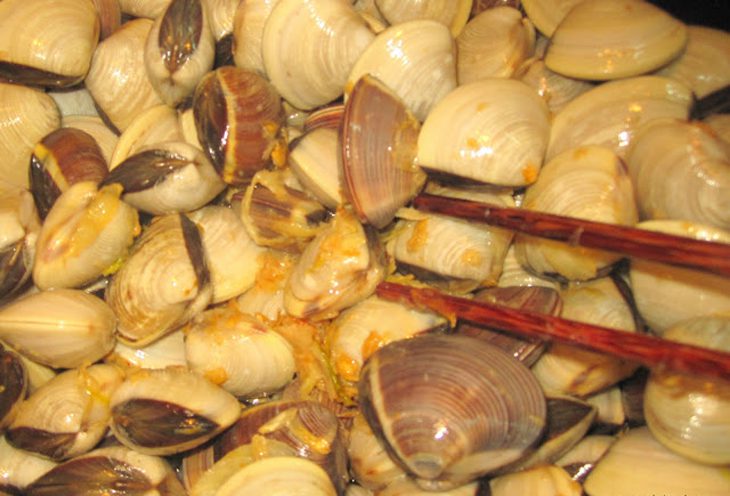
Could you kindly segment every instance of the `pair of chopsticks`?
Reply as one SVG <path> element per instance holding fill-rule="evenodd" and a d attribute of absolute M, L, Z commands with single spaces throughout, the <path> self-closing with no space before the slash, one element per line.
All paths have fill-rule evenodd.
<path fill-rule="evenodd" d="M 730 380 L 730 354 L 641 334 L 625 332 L 468 299 L 446 295 L 432 289 L 418 288 L 384 281 L 377 288 L 378 297 L 400 302 L 524 336 L 563 342 L 639 363 L 657 371 L 667 370 Z M 730 244 L 703 241 L 646 230 L 578 219 L 516 208 L 502 207 L 465 200 L 422 194 L 414 199 L 413 204 L 417 209 L 497 226 L 525 234 L 566 242 L 570 244 L 616 252 L 628 256 L 690 268 L 730 277 Z"/>

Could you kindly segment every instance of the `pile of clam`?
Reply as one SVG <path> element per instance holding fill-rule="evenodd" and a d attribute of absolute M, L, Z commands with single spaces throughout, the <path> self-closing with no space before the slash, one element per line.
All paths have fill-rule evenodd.
<path fill-rule="evenodd" d="M 684 23 L 645 0 L 54 0 L 2 0 L 0 12 L 0 495 L 417 495 L 551 495 L 728 494 L 730 462 L 730 382 L 655 370 L 569 345 L 522 339 L 440 314 L 379 298 L 375 290 L 385 279 L 589 323 L 730 352 L 730 278 L 541 239 L 414 209 L 410 200 L 422 192 L 730 243 L 730 115 L 692 112 L 696 101 L 730 84 L 730 33 Z"/>

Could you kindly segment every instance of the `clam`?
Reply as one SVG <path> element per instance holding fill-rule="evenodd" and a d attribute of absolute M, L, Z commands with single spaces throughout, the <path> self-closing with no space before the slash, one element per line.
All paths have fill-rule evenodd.
<path fill-rule="evenodd" d="M 531 21 L 540 32 L 545 36 L 549 38 L 554 34 L 556 28 L 571 9 L 583 0 L 521 0 L 521 6 Z"/>
<path fill-rule="evenodd" d="M 144 53 L 145 66 L 150 81 L 160 98 L 167 104 L 173 107 L 179 105 L 192 94 L 199 81 L 213 67 L 215 52 L 215 41 L 208 20 L 210 10 L 205 9 L 204 0 L 172 0 L 164 12 L 156 20 L 147 38 Z"/>
<path fill-rule="evenodd" d="M 66 287 L 81 287 L 94 281 L 103 275 L 113 273 L 118 262 L 125 257 L 140 229 L 137 211 L 131 206 L 120 199 L 121 189 L 117 184 L 99 188 L 91 180 L 73 184 L 61 195 L 51 209 L 39 232 L 33 271 L 33 281 L 39 289 Z"/>
<path fill-rule="evenodd" d="M 55 289 L 29 294 L 13 301 L 0 309 L 0 338 L 19 352 L 44 365 L 56 368 L 71 368 L 95 362 L 107 354 L 113 348 L 116 318 L 110 307 L 97 297 L 79 290 L 69 289 Z"/>
<path fill-rule="evenodd" d="M 15 448 L 7 442 L 4 436 L 0 436 L 0 494 L 7 495 L 23 494 L 27 486 L 55 467 L 57 463 L 27 451 Z"/>
<path fill-rule="evenodd" d="M 236 305 L 242 312 L 263 317 L 271 321 L 275 321 L 285 313 L 284 306 L 284 289 L 289 275 L 296 261 L 296 257 L 284 251 L 268 250 L 260 255 L 260 264 L 256 273 L 253 287 L 244 293 L 236 299 Z"/>
<path fill-rule="evenodd" d="M 121 8 L 119 4 L 119 0 L 92 0 L 98 14 L 100 26 L 100 39 L 104 39 L 113 33 L 117 29 L 119 28 L 122 22 L 122 17 Z"/>
<path fill-rule="evenodd" d="M 382 281 L 385 275 L 385 254 L 380 241 L 371 230 L 363 227 L 351 213 L 344 209 L 339 209 L 332 219 L 325 227 L 307 246 L 292 271 L 284 291 L 284 307 L 290 315 L 315 320 L 320 320 L 333 317 L 341 310 L 371 295 L 378 283 Z"/>
<path fill-rule="evenodd" d="M 146 345 L 185 324 L 189 319 L 207 306 L 212 299 L 212 288 L 198 227 L 184 215 L 171 214 L 155 218 L 136 241 L 129 256 L 106 289 L 105 298 L 119 320 L 118 336 L 123 343 L 139 347 Z"/>
<path fill-rule="evenodd" d="M 516 7 L 500 6 L 487 10 L 472 18 L 456 39 L 457 47 L 457 73 L 459 84 L 463 85 L 479 80 L 494 77 L 510 78 L 522 63 L 532 55 L 535 42 L 535 32 L 532 24 Z"/>
<path fill-rule="evenodd" d="M 301 189 L 307 192 L 329 209 L 334 210 L 340 205 L 345 203 L 342 173 L 340 172 L 339 153 L 341 149 L 339 144 L 337 127 L 319 126 L 308 119 L 310 127 L 314 127 L 290 143 L 288 161 L 291 170 L 302 185 Z"/>
<path fill-rule="evenodd" d="M 16 417 L 6 433 L 7 441 L 17 448 L 27 450 L 58 461 L 71 458 L 91 450 L 105 436 L 111 415 L 109 404 L 110 396 L 123 381 L 123 373 L 115 365 L 97 364 L 63 372 L 39 388 L 20 406 Z"/>
<path fill-rule="evenodd" d="M 233 210 L 222 206 L 208 205 L 186 215 L 201 228 L 201 239 L 206 255 L 207 264 L 210 272 L 213 289 L 212 303 L 219 303 L 240 295 L 254 285 L 256 275 L 262 265 L 260 258 L 266 250 L 257 245 L 249 235 L 243 223 Z"/>
<path fill-rule="evenodd" d="M 527 190 L 523 203 L 523 208 L 590 220 L 630 226 L 635 224 L 638 217 L 632 184 L 621 160 L 611 149 L 600 146 L 582 146 L 562 153 L 546 163 L 536 182 Z M 515 255 L 522 265 L 536 274 L 570 280 L 588 280 L 604 274 L 621 256 L 616 254 L 548 240 L 543 240 L 526 236 L 518 236 L 515 242 Z"/>
<path fill-rule="evenodd" d="M 511 231 L 440 215 L 403 209 L 399 214 L 399 220 L 387 238 L 386 249 L 394 258 L 402 271 L 415 273 L 425 280 L 458 291 L 470 291 L 478 287 L 495 285 L 499 277 L 507 250 L 513 238 Z M 443 196 L 487 202 L 508 206 L 513 205 L 513 199 L 506 190 L 495 188 L 450 188 L 431 183 L 425 191 Z"/>
<path fill-rule="evenodd" d="M 490 496 L 508 496 L 518 494 L 574 496 L 581 496 L 583 492 L 580 484 L 571 478 L 570 474 L 564 469 L 555 465 L 544 465 L 494 478 L 489 481 Z"/>
<path fill-rule="evenodd" d="M 93 137 L 87 133 L 78 129 L 64 127 L 54 130 L 43 138 L 35 147 L 30 159 L 30 186 L 40 218 L 45 218 L 56 199 L 74 183 L 85 181 L 91 181 L 97 184 L 105 177 L 108 171 L 106 162 L 98 145 Z"/>
<path fill-rule="evenodd" d="M 446 319 L 430 312 L 412 309 L 401 304 L 380 299 L 375 296 L 371 296 L 340 313 L 327 329 L 327 340 L 331 363 L 343 387 L 356 384 L 363 364 L 372 353 L 391 342 L 412 337 L 421 333 L 442 329 L 447 326 Z"/>
<path fill-rule="evenodd" d="M 208 20 L 214 39 L 219 42 L 232 34 L 235 14 L 240 1 L 236 0 L 203 0 L 203 4 L 206 8 L 209 16 Z"/>
<path fill-rule="evenodd" d="M 681 53 L 687 42 L 687 30 L 684 24 L 653 4 L 643 0 L 586 0 L 574 6 L 565 16 L 552 35 L 545 59 L 546 66 L 556 72 L 573 78 L 596 80 L 609 80 L 637 76 L 656 70 L 671 61 Z"/>
<path fill-rule="evenodd" d="M 0 163 L 0 176 L 4 182 L 23 188 L 29 188 L 29 162 L 34 147 L 42 138 L 60 126 L 61 120 L 59 109 L 52 98 L 42 91 L 28 87 L 0 82 L 0 155 L 5 158 Z"/>
<path fill-rule="evenodd" d="M 676 454 L 666 448 L 653 438 L 648 428 L 644 427 L 630 430 L 618 439 L 598 462 L 586 479 L 583 489 L 591 496 L 612 496 L 618 494 L 663 494 L 677 496 L 685 494 L 700 494 L 708 496 L 718 496 L 727 494 L 727 467 L 701 464 Z"/>
<path fill-rule="evenodd" d="M 584 397 L 607 388 L 630 376 L 637 368 L 636 364 L 619 360 L 609 355 L 601 354 L 563 344 L 555 343 L 535 364 L 531 369 L 545 390 Z M 568 288 L 561 292 L 562 304 L 561 317 L 572 320 L 632 332 L 636 332 L 636 326 L 631 308 L 611 278 L 601 278 L 591 281 L 571 284 Z"/>
<path fill-rule="evenodd" d="M 313 462 L 302 458 L 289 456 L 265 458 L 244 467 L 224 483 L 217 491 L 217 496 L 232 496 L 240 494 L 249 494 L 264 493 L 271 496 L 289 496 L 296 487 L 297 494 L 303 496 L 335 496 L 337 493 L 333 484 L 324 470 Z"/>
<path fill-rule="evenodd" d="M 142 17 L 150 19 L 155 19 L 161 15 L 171 2 L 171 0 L 118 0 L 122 13 L 134 17 Z"/>
<path fill-rule="evenodd" d="M 556 461 L 556 465 L 563 467 L 571 476 L 575 480 L 582 483 L 598 461 L 599 461 L 616 440 L 615 436 L 592 434 L 584 437 L 564 455 Z"/>
<path fill-rule="evenodd" d="M 182 141 L 169 141 L 145 148 L 125 159 L 114 168 L 103 181 L 102 185 L 116 185 L 122 189 L 124 201 L 141 211 L 154 215 L 162 215 L 183 212 L 187 212 L 201 208 L 223 191 L 225 184 L 202 150 Z"/>
<path fill-rule="evenodd" d="M 576 97 L 594 87 L 593 83 L 560 75 L 547 68 L 543 59 L 534 57 L 527 60 L 515 70 L 514 77 L 534 88 L 545 101 L 549 109 L 554 116 L 566 105 Z"/>
<path fill-rule="evenodd" d="M 240 210 L 241 219 L 251 237 L 258 245 L 300 253 L 308 243 L 323 229 L 324 221 L 329 217 L 329 213 L 323 205 L 305 191 L 291 168 L 270 170 L 261 170 L 254 176 L 243 197 Z"/>
<path fill-rule="evenodd" d="M 32 273 L 35 254 L 35 249 L 40 223 L 31 193 L 22 188 L 0 182 L 0 302 L 11 298 L 25 289 Z"/>
<path fill-rule="evenodd" d="M 120 136 L 114 149 L 112 157 L 109 162 L 109 169 L 112 170 L 129 157 L 146 148 L 152 147 L 158 144 L 170 141 L 185 141 L 181 128 L 181 120 L 176 110 L 164 104 L 160 104 L 152 107 L 138 114 Z"/>
<path fill-rule="evenodd" d="M 595 407 L 597 411 L 593 428 L 593 433 L 612 433 L 619 432 L 628 422 L 628 418 L 624 406 L 624 395 L 619 384 L 610 388 L 585 398 L 586 402 Z"/>
<path fill-rule="evenodd" d="M 118 135 L 107 126 L 98 114 L 93 116 L 89 115 L 67 115 L 62 118 L 61 126 L 78 129 L 87 133 L 93 137 L 100 149 L 105 162 L 108 167 L 111 163 L 112 155 L 119 139 Z"/>
<path fill-rule="evenodd" d="M 262 48 L 262 39 L 266 22 L 274 6 L 280 0 L 249 0 L 238 3 L 235 13 L 233 29 L 233 56 L 235 65 L 243 69 L 255 72 L 262 76 L 266 76 L 263 59 Z"/>
<path fill-rule="evenodd" d="M 378 79 L 401 99 L 417 119 L 422 122 L 437 103 L 456 87 L 456 44 L 449 30 L 441 23 L 431 20 L 414 20 L 392 26 L 379 33 L 375 39 L 366 46 L 350 71 L 346 83 L 346 94 L 350 91 L 361 77 L 368 74 Z"/>
<path fill-rule="evenodd" d="M 148 36 L 152 29 L 153 21 L 141 17 L 125 23 L 109 37 L 100 42 L 94 53 L 89 71 L 85 80 L 85 84 L 101 111 L 118 131 L 124 131 L 140 113 L 152 107 L 163 103 L 155 91 L 144 67 L 144 47 Z"/>
<path fill-rule="evenodd" d="M 358 412 L 353 421 L 352 427 L 350 428 L 347 449 L 351 471 L 354 479 L 362 486 L 374 491 L 381 490 L 393 481 L 405 477 L 405 472 L 390 456 L 380 440 L 373 432 L 361 412 Z"/>
<path fill-rule="evenodd" d="M 557 292 L 559 285 L 555 280 L 548 278 L 539 276 L 525 269 L 518 260 L 515 254 L 515 246 L 514 242 L 509 248 L 505 257 L 502 271 L 497 286 L 509 288 L 512 287 L 543 287 Z"/>
<path fill-rule="evenodd" d="M 361 220 L 380 229 L 391 223 L 397 210 L 407 204 L 422 188 L 426 180 L 426 175 L 416 163 L 416 149 L 420 124 L 396 95 L 376 78 L 365 75 L 354 86 L 345 107 L 341 133 L 341 149 L 342 179 L 346 196 L 350 201 Z"/>
<path fill-rule="evenodd" d="M 479 496 L 484 494 L 489 490 L 487 482 L 474 482 L 466 484 L 447 490 L 432 491 L 423 489 L 411 478 L 397 478 L 390 482 L 386 488 L 376 493 L 379 496 L 475 496 Z"/>
<path fill-rule="evenodd" d="M 429 114 L 419 134 L 417 159 L 419 164 L 429 170 L 444 173 L 479 182 L 512 187 L 525 186 L 535 181 L 541 168 L 550 133 L 549 112 L 545 103 L 533 89 L 520 81 L 494 78 L 459 86 L 439 102 Z"/>
<path fill-rule="evenodd" d="M 527 368 L 504 352 L 480 340 L 462 336 L 425 335 L 391 343 L 373 354 L 363 368 L 359 385 L 361 408 L 371 428 L 384 442 L 389 452 L 425 489 L 442 490 L 462 485 L 514 462 L 525 455 L 541 435 L 545 426 L 545 399 L 538 384 Z"/>
<path fill-rule="evenodd" d="M 637 259 L 632 259 L 629 274 L 635 303 L 641 317 L 652 330 L 661 335 L 669 328 L 680 322 L 691 318 L 718 313 L 727 313 L 730 309 L 730 279 L 714 274 Z M 709 226 L 680 220 L 656 220 L 640 222 L 636 227 L 702 240 L 730 243 L 730 232 Z M 682 302 L 681 306 L 675 302 Z"/>
<path fill-rule="evenodd" d="M 330 102 L 341 96 L 350 72 L 356 60 L 373 39 L 374 35 L 349 2 L 340 0 L 279 0 L 274 6 L 265 25 L 262 40 L 262 54 L 266 74 L 283 98 L 295 107 L 304 110 L 309 110 Z"/>
<path fill-rule="evenodd" d="M 649 428 L 656 439 L 674 452 L 701 463 L 716 465 L 726 465 L 730 463 L 730 423 L 727 412 L 730 407 L 730 381 L 712 381 L 699 377 L 694 377 L 666 372 L 654 371 L 649 377 L 644 395 L 644 415 Z M 666 339 L 728 352 L 730 348 L 730 315 L 714 315 L 687 320 L 667 330 L 662 337 Z"/>
<path fill-rule="evenodd" d="M 243 313 L 233 305 L 205 310 L 195 317 L 185 328 L 185 346 L 187 363 L 191 369 L 239 398 L 256 398 L 269 396 L 283 389 L 293 378 L 296 370 L 293 352 L 288 342 L 267 325 L 251 316 Z"/>
<path fill-rule="evenodd" d="M 602 84 L 581 94 L 568 103 L 555 117 L 552 122 L 549 145 L 546 154 L 546 161 L 551 159 L 562 152 L 580 145 L 595 144 L 611 147 L 623 158 L 638 129 L 651 120 L 665 117 L 683 119 L 688 118 L 692 95 L 690 89 L 684 85 L 672 79 L 656 76 L 642 76 L 635 78 L 627 78 Z"/>
<path fill-rule="evenodd" d="M 110 400 L 110 407 L 112 412 L 111 429 L 117 439 L 127 447 L 143 454 L 160 455 L 179 453 L 201 445 L 234 423 L 239 416 L 241 407 L 235 397 L 196 373 L 183 369 L 170 368 L 157 370 L 141 370 L 130 375 L 116 390 Z"/>
<path fill-rule="evenodd" d="M 626 161 L 636 192 L 637 203 L 643 219 L 681 219 L 730 230 L 730 147 L 703 124 L 697 121 L 668 120 L 655 121 L 640 129 L 626 155 Z M 684 199 L 680 202 L 675 201 L 679 197 Z"/>
<path fill-rule="evenodd" d="M 184 496 L 185 491 L 168 462 L 158 457 L 141 454 L 120 446 L 100 448 L 60 464 L 48 471 L 28 486 L 26 494 L 36 496 L 60 496 L 70 494 L 89 496 L 102 493 L 109 494 L 144 494 L 148 496 Z"/>
<path fill-rule="evenodd" d="M 0 343 L 0 432 L 4 432 L 6 427 L 11 424 L 17 413 L 19 404 L 24 400 L 28 389 L 28 380 L 27 373 L 23 364 L 18 355 L 6 349 Z"/>
<path fill-rule="evenodd" d="M 118 341 L 112 352 L 105 358 L 106 362 L 113 363 L 125 369 L 164 369 L 170 367 L 187 367 L 185 352 L 184 334 L 181 328 L 141 348 L 133 348 Z"/>
<path fill-rule="evenodd" d="M 212 164 L 226 183 L 239 185 L 248 183 L 255 173 L 268 165 L 277 142 L 279 130 L 283 123 L 283 114 L 280 95 L 275 88 L 258 74 L 226 65 L 204 76 L 195 91 L 193 101 L 194 114 L 198 138 Z"/>
<path fill-rule="evenodd" d="M 672 62 L 659 70 L 655 74 L 676 79 L 690 87 L 697 98 L 701 98 L 730 83 L 730 63 L 727 58 L 730 53 L 730 33 L 721 30 L 703 26 L 691 25 L 687 27 L 688 41 L 684 51 Z"/>
<path fill-rule="evenodd" d="M 0 79 L 24 84 L 56 86 L 71 86 L 83 80 L 87 73 L 99 38 L 100 27 L 96 9 L 92 1 L 62 0 L 55 1 L 52 7 L 47 6 L 43 0 L 8 0 L 0 4 L 0 70 Z"/>
<path fill-rule="evenodd" d="M 438 0 L 434 1 L 422 0 L 374 0 L 375 4 L 387 22 L 393 25 L 420 19 L 428 19 L 437 21 L 448 27 L 454 37 L 458 36 L 467 22 L 472 6 L 472 0 L 462 0 L 450 1 Z"/>

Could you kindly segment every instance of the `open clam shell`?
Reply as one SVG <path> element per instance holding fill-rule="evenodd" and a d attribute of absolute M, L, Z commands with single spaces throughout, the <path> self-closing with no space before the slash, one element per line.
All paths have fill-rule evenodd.
<path fill-rule="evenodd" d="M 425 335 L 392 343 L 373 354 L 364 366 L 359 387 L 362 410 L 372 429 L 385 443 L 390 454 L 426 488 L 443 489 L 464 484 L 513 462 L 526 454 L 542 433 L 545 426 L 546 406 L 542 390 L 528 369 L 501 350 L 477 339 L 461 336 Z"/>
<path fill-rule="evenodd" d="M 405 205 L 418 193 L 425 183 L 426 175 L 416 163 L 416 149 L 420 124 L 397 96 L 388 88 L 374 77 L 365 74 L 355 85 L 346 104 L 341 131 L 342 171 L 346 194 L 361 219 L 379 229 L 387 226 L 393 219 L 397 210 Z"/>
<path fill-rule="evenodd" d="M 551 38 L 545 59 L 547 67 L 556 72 L 571 77 L 593 80 L 606 80 L 637 76 L 658 69 L 679 55 L 687 43 L 687 30 L 685 25 L 660 8 L 645 0 L 584 0 L 573 7 L 557 27 Z"/>

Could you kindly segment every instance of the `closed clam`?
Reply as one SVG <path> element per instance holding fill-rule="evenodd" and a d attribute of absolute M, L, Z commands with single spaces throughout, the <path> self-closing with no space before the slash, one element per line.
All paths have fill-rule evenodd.
<path fill-rule="evenodd" d="M 55 1 L 51 7 L 41 0 L 26 1 L 22 0 L 3 1 L 0 8 L 0 78 L 22 84 L 60 86 L 71 86 L 83 80 L 89 70 L 90 62 L 98 41 L 100 28 L 96 10 L 92 1 L 63 0 Z"/>
<path fill-rule="evenodd" d="M 256 73 L 229 66 L 225 66 L 208 73 L 197 86 L 193 99 L 193 107 L 198 139 L 211 162 L 225 183 L 238 185 L 246 184 L 258 170 L 265 168 L 270 162 L 284 118 L 279 92 L 269 83 Z"/>
<path fill-rule="evenodd" d="M 302 458 L 287 456 L 281 456 L 262 459 L 244 467 L 221 486 L 216 494 L 220 496 L 233 496 L 239 494 L 253 494 L 262 492 L 271 496 L 288 496 L 294 487 L 298 488 L 298 493 L 302 496 L 333 496 L 337 494 L 336 489 L 324 470 L 313 462 Z"/>
<path fill-rule="evenodd" d="M 274 6 L 279 0 L 250 0 L 243 2 L 239 2 L 235 12 L 233 31 L 233 57 L 236 66 L 259 74 L 265 77 L 267 72 L 264 67 L 262 49 L 262 41 L 265 24 Z"/>
<path fill-rule="evenodd" d="M 53 99 L 42 91 L 28 87 L 14 84 L 10 84 L 0 81 L 0 138 L 0 152 L 4 158 L 0 165 L 0 175 L 3 181 L 26 189 L 29 185 L 29 167 L 30 157 L 35 146 L 42 138 L 60 126 L 61 118 L 59 110 Z"/>
<path fill-rule="evenodd" d="M 692 95 L 688 87 L 672 79 L 656 76 L 641 76 L 607 82 L 585 92 L 571 100 L 553 119 L 550 134 L 550 139 L 545 159 L 549 160 L 561 152 L 581 145 L 594 144 L 612 147 L 619 156 L 624 157 L 637 131 L 641 126 L 652 120 L 664 117 L 682 119 L 688 118 Z"/>
<path fill-rule="evenodd" d="M 533 57 L 525 61 L 520 67 L 515 70 L 514 77 L 534 88 L 545 101 L 553 115 L 557 113 L 574 98 L 592 88 L 594 84 L 588 81 L 565 77 L 554 72 L 546 67 L 543 59 Z"/>
<path fill-rule="evenodd" d="M 82 130 L 93 137 L 100 149 L 107 165 L 111 164 L 111 158 L 119 138 L 103 121 L 96 112 L 95 115 L 67 115 L 63 116 L 61 124 L 64 127 L 68 127 Z"/>
<path fill-rule="evenodd" d="M 468 20 L 473 0 L 429 0 L 375 0 L 375 4 L 386 20 L 392 25 L 419 19 L 429 19 L 437 21 L 448 27 L 455 37 L 459 34 Z"/>
<path fill-rule="evenodd" d="M 185 352 L 184 335 L 182 329 L 169 334 L 145 346 L 134 348 L 118 341 L 113 350 L 105 359 L 106 362 L 111 362 L 125 369 L 162 369 L 170 367 L 187 367 Z"/>
<path fill-rule="evenodd" d="M 549 112 L 545 102 L 528 86 L 520 81 L 494 78 L 475 82 L 458 87 L 437 104 L 426 119 L 419 135 L 417 159 L 419 164 L 428 169 L 480 182 L 503 186 L 525 186 L 535 181 L 541 168 L 550 133 Z"/>
<path fill-rule="evenodd" d="M 392 343 L 373 354 L 363 368 L 359 389 L 362 410 L 370 426 L 385 443 L 390 454 L 425 488 L 442 490 L 464 484 L 496 470 L 526 455 L 545 427 L 545 399 L 539 386 L 527 368 L 502 351 L 477 339 L 461 336 L 426 335 Z"/>
<path fill-rule="evenodd" d="M 121 446 L 112 446 L 97 449 L 53 467 L 27 487 L 26 494 L 37 496 L 60 496 L 70 494 L 89 496 L 102 492 L 128 495 L 143 494 L 150 496 L 184 496 L 185 492 L 169 463 L 162 458 L 142 454 Z"/>
<path fill-rule="evenodd" d="M 658 69 L 679 55 L 687 43 L 687 30 L 685 25 L 660 8 L 645 0 L 584 0 L 571 9 L 557 27 L 552 35 L 545 59 L 547 67 L 556 72 L 571 77 L 594 80 L 607 80 L 637 76 Z"/>
<path fill-rule="evenodd" d="M 636 192 L 638 206 L 643 219 L 681 219 L 716 226 L 723 229 L 730 229 L 730 148 L 703 124 L 696 121 L 689 122 L 671 119 L 653 122 L 639 130 L 626 156 L 626 161 Z M 682 202 L 675 201 L 679 197 L 683 198 Z"/>
<path fill-rule="evenodd" d="M 109 169 L 112 170 L 129 157 L 147 148 L 169 141 L 189 141 L 183 135 L 181 119 L 175 109 L 163 104 L 159 104 L 147 109 L 136 115 L 129 125 L 119 137 L 111 158 L 109 162 Z"/>
<path fill-rule="evenodd" d="M 32 293 L 15 300 L 0 309 L 0 338 L 21 353 L 42 364 L 57 368 L 71 368 L 95 362 L 107 354 L 113 348 L 117 321 L 112 309 L 97 297 L 79 290 L 69 289 L 57 289 Z"/>
<path fill-rule="evenodd" d="M 127 447 L 143 454 L 166 455 L 189 450 L 202 444 L 234 423 L 239 416 L 241 407 L 235 397 L 196 373 L 185 369 L 170 368 L 157 370 L 141 370 L 130 375 L 116 390 L 110 400 L 112 414 L 111 429 L 117 439 Z"/>
<path fill-rule="evenodd" d="M 571 9 L 583 0 L 522 0 L 521 5 L 531 21 L 540 32 L 548 38 L 552 36 L 556 28 Z"/>
<path fill-rule="evenodd" d="M 82 181 L 68 188 L 58 199 L 51 209 L 39 232 L 33 274 L 33 280 L 37 287 L 44 289 L 63 287 L 83 287 L 105 274 L 114 273 L 115 264 L 125 257 L 140 229 L 137 210 L 120 199 L 121 187 L 113 185 L 99 188 L 92 181 Z"/>
<path fill-rule="evenodd" d="M 199 231 L 195 224 L 184 215 L 170 214 L 155 219 L 135 242 L 129 257 L 112 279 L 105 292 L 105 299 L 114 311 L 119 321 L 118 330 L 119 339 L 129 345 L 143 346 L 185 324 L 189 319 L 207 306 L 213 297 L 209 271 L 206 265 Z"/>
<path fill-rule="evenodd" d="M 111 414 L 109 406 L 110 397 L 123 380 L 123 373 L 115 365 L 97 364 L 88 367 L 69 370 L 60 374 L 35 391 L 19 408 L 18 413 L 6 434 L 7 440 L 14 446 L 58 461 L 70 458 L 91 450 L 105 436 Z"/>
<path fill-rule="evenodd" d="M 383 31 L 367 46 L 354 64 L 347 78 L 346 88 L 348 93 L 362 76 L 370 74 L 379 80 L 396 94 L 419 121 L 423 121 L 436 103 L 442 99 L 456 87 L 456 44 L 449 30 L 441 23 L 431 20 L 413 20 L 389 27 Z"/>
<path fill-rule="evenodd" d="M 170 3 L 172 0 L 118 0 L 122 13 L 127 14 L 133 17 L 142 17 L 150 19 L 154 19 L 161 15 Z"/>
<path fill-rule="evenodd" d="M 34 149 L 30 159 L 30 188 L 33 193 L 36 206 L 41 218 L 45 218 L 56 199 L 74 183 L 85 181 L 91 181 L 98 184 L 106 175 L 108 171 L 106 161 L 99 146 L 91 135 L 79 129 L 62 127 L 51 132 L 41 139 Z"/>
<path fill-rule="evenodd" d="M 16 186 L 0 182 L 0 234 L 0 279 L 0 301 L 7 300 L 25 289 L 32 273 L 35 255 L 35 249 L 40 223 L 31 193 L 24 189 Z"/>
<path fill-rule="evenodd" d="M 353 64 L 375 36 L 349 2 L 341 0 L 279 0 L 273 8 L 265 25 L 262 40 L 262 53 L 266 74 L 283 98 L 298 109 L 309 110 L 330 102 L 341 96 Z"/>
<path fill-rule="evenodd" d="M 349 431 L 349 440 L 347 448 L 350 465 L 354 480 L 362 486 L 374 491 L 384 489 L 391 481 L 405 477 L 405 472 L 389 455 L 383 444 L 373 432 L 362 413 L 358 412 Z"/>
<path fill-rule="evenodd" d="M 208 20 L 210 11 L 206 10 L 203 0 L 173 0 L 161 15 L 156 20 L 147 38 L 144 53 L 145 66 L 150 81 L 160 98 L 167 104 L 174 107 L 180 104 L 192 94 L 201 78 L 213 67 L 215 52 L 215 42 Z"/>

